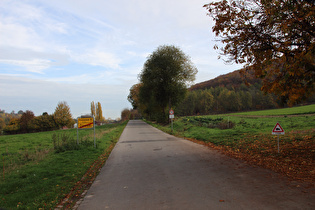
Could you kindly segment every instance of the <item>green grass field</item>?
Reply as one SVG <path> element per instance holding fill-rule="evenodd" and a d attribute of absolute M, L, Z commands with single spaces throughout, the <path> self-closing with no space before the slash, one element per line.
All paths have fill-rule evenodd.
<path fill-rule="evenodd" d="M 53 209 L 72 189 L 76 182 L 80 180 L 90 167 L 109 147 L 117 141 L 126 124 L 115 124 L 100 126 L 96 128 L 96 137 L 97 147 L 94 149 L 93 130 L 80 130 L 79 135 L 82 145 L 78 148 L 72 149 L 62 152 L 56 152 L 52 139 L 52 134 L 66 134 L 71 137 L 71 141 L 77 141 L 77 130 L 75 129 L 47 132 L 16 135 L 0 136 L 0 167 L 1 171 L 0 180 L 0 208 L 9 209 Z"/>
<path fill-rule="evenodd" d="M 228 139 L 234 139 L 236 140 L 242 138 L 244 134 L 271 134 L 272 130 L 278 121 L 286 133 L 298 130 L 307 130 L 315 128 L 315 115 L 310 113 L 315 113 L 315 105 L 309 105 L 307 106 L 295 107 L 291 108 L 277 109 L 260 111 L 250 112 L 234 113 L 218 115 L 197 116 L 181 117 L 175 120 L 173 126 L 174 130 L 174 134 L 189 138 L 195 138 L 200 140 L 207 141 L 217 144 L 228 144 Z M 216 127 L 215 124 L 222 121 L 227 124 L 230 122 L 234 124 L 234 127 L 230 129 L 221 129 Z M 157 126 L 166 132 L 171 133 L 171 125 L 165 126 Z"/>
<path fill-rule="evenodd" d="M 288 176 L 296 180 L 300 180 L 315 183 L 315 164 L 314 160 L 315 152 L 315 105 L 308 106 L 252 112 L 235 113 L 220 115 L 197 116 L 183 117 L 175 119 L 172 133 L 171 125 L 162 126 L 154 123 L 152 125 L 168 133 L 194 140 L 200 141 L 207 145 L 214 147 L 234 157 L 243 159 L 250 163 L 268 168 Z M 285 131 L 285 135 L 280 135 L 280 154 L 277 150 L 277 135 L 272 135 L 272 130 L 278 121 Z"/>
<path fill-rule="evenodd" d="M 264 116 L 268 116 L 287 115 L 292 115 L 311 114 L 315 114 L 315 104 L 310 105 L 302 106 L 288 108 L 278 109 L 266 110 L 249 112 L 235 113 L 229 115 L 247 115 L 252 116 L 250 115 Z"/>

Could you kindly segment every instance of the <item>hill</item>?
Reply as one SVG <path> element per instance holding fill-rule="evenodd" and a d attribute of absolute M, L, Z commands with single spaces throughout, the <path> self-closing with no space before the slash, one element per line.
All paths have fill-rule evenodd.
<path fill-rule="evenodd" d="M 184 100 L 175 109 L 175 113 L 180 116 L 202 115 L 223 113 L 227 113 L 243 111 L 249 111 L 271 109 L 282 107 L 287 107 L 286 100 L 279 98 L 273 94 L 266 94 L 261 91 L 262 81 L 254 76 L 254 72 L 246 72 L 245 76 L 241 76 L 241 70 L 237 70 L 235 71 L 204 82 L 198 83 L 189 88 L 189 90 Z M 303 102 L 305 104 L 315 103 L 315 93 L 309 99 Z"/>
<path fill-rule="evenodd" d="M 196 90 L 202 90 L 219 87 L 226 87 L 229 89 L 238 89 L 243 85 L 247 84 L 250 85 L 257 84 L 261 85 L 261 80 L 256 78 L 255 77 L 252 72 L 248 73 L 246 73 L 244 78 L 241 75 L 241 70 L 237 70 L 227 74 L 221 75 L 213 79 L 199 83 L 198 83 L 194 85 L 190 88 L 191 91 Z"/>

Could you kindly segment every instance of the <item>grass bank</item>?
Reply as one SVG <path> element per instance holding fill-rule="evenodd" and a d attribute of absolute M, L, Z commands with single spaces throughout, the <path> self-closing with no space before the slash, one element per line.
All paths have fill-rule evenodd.
<path fill-rule="evenodd" d="M 64 151 L 60 150 L 56 152 L 52 138 L 53 134 L 67 135 L 71 141 L 77 141 L 77 130 L 73 129 L 62 131 L 58 131 L 7 136 L 0 136 L 0 154 L 1 162 L 0 167 L 2 171 L 0 183 L 0 207 L 7 209 L 53 209 L 67 196 L 72 193 L 77 194 L 81 193 L 83 189 L 75 189 L 78 183 L 86 183 L 96 176 L 100 167 L 104 162 L 110 152 L 110 150 L 119 138 L 126 124 L 127 123 L 100 126 L 96 128 L 96 148 L 94 148 L 93 135 L 93 130 L 79 130 L 81 146 Z"/>
<path fill-rule="evenodd" d="M 315 113 L 315 105 L 310 106 L 252 112 L 219 115 L 199 116 L 183 117 L 175 119 L 173 126 L 174 130 L 172 133 L 170 125 L 163 126 L 151 123 L 156 127 L 168 133 L 171 133 L 177 136 L 183 137 L 204 145 L 215 148 L 230 156 L 245 160 L 249 163 L 271 169 L 287 176 L 292 179 L 306 182 L 314 185 L 315 181 L 315 115 L 309 113 Z M 280 135 L 280 153 L 278 153 L 277 144 L 277 136 L 271 134 L 272 130 L 278 121 L 285 131 L 285 135 Z M 281 113 L 279 116 L 275 113 Z"/>
<path fill-rule="evenodd" d="M 271 116 L 288 115 L 286 116 L 293 115 L 300 115 L 311 114 L 315 114 L 315 104 L 311 104 L 313 105 L 300 106 L 287 108 L 280 109 L 276 109 L 266 110 L 247 112 L 237 113 L 230 114 L 233 115 L 246 115 L 250 116 L 254 115 L 261 116 Z"/>

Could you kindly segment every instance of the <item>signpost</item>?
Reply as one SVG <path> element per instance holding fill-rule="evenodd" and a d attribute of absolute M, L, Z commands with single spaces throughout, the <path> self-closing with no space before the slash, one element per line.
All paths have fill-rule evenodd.
<path fill-rule="evenodd" d="M 169 111 L 169 118 L 171 119 L 171 123 L 172 133 L 173 131 L 173 122 L 174 116 L 174 112 L 171 108 Z"/>
<path fill-rule="evenodd" d="M 81 118 L 77 118 L 77 144 L 79 144 L 79 129 L 93 129 L 94 127 L 94 148 L 96 148 L 96 144 L 95 131 L 95 123 L 94 116 L 92 117 L 82 117 L 81 115 Z"/>
<path fill-rule="evenodd" d="M 277 122 L 275 126 L 272 131 L 273 136 L 274 135 L 277 135 L 278 137 L 277 143 L 278 145 L 278 154 L 279 152 L 279 137 L 280 135 L 284 135 L 285 133 L 284 129 L 283 129 L 279 123 Z"/>
<path fill-rule="evenodd" d="M 171 109 L 169 112 L 169 116 L 170 114 L 169 118 L 172 119 L 174 118 L 174 111 Z"/>
<path fill-rule="evenodd" d="M 78 118 L 78 128 L 81 129 L 93 128 L 94 121 L 93 118 Z"/>

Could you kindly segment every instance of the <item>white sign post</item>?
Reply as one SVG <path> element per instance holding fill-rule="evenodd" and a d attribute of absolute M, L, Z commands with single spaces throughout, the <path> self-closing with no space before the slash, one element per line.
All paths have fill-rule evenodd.
<path fill-rule="evenodd" d="M 171 119 L 171 123 L 172 133 L 173 131 L 173 122 L 174 116 L 174 112 L 171 108 L 169 111 L 169 118 Z"/>
<path fill-rule="evenodd" d="M 277 122 L 275 126 L 272 131 L 273 136 L 274 135 L 277 135 L 278 137 L 277 143 L 278 145 L 278 154 L 279 152 L 279 137 L 280 135 L 284 135 L 285 133 L 284 129 L 283 129 L 279 123 Z"/>

